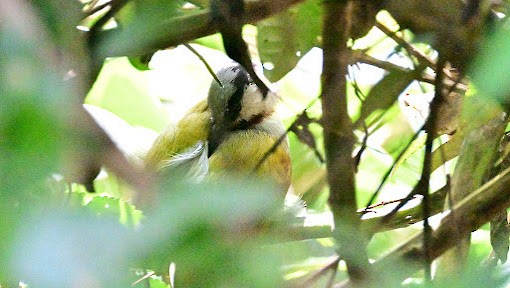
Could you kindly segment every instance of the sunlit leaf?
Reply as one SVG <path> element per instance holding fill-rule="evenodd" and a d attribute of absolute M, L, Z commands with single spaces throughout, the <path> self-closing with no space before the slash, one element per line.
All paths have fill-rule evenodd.
<path fill-rule="evenodd" d="M 129 61 L 133 67 L 141 71 L 149 70 L 149 62 L 153 54 L 148 54 L 148 55 L 128 57 Z"/>
<path fill-rule="evenodd" d="M 398 97 L 414 80 L 414 73 L 412 72 L 393 71 L 388 74 L 371 89 L 363 103 L 359 117 L 356 122 L 360 124 L 364 122 L 370 123 L 370 119 L 367 119 L 371 114 L 373 118 L 378 116 L 372 114 L 377 111 L 382 112 L 390 107 L 397 101 Z"/>
<path fill-rule="evenodd" d="M 305 54 L 313 47 L 318 45 L 318 37 L 321 27 L 320 17 L 321 13 L 320 1 L 313 0 L 309 0 L 298 6 L 290 9 L 268 19 L 262 21 L 257 24 L 258 32 L 257 39 L 260 57 L 264 68 L 264 73 L 269 80 L 274 82 L 279 80 L 294 68 L 301 56 Z"/>
<path fill-rule="evenodd" d="M 99 80 L 95 82 L 86 99 L 86 103 L 98 106 L 111 112 L 118 116 L 133 126 L 143 126 L 158 131 L 164 128 L 167 121 L 168 116 L 161 105 L 155 97 L 147 92 L 148 82 L 147 74 L 141 71 L 135 69 L 128 63 L 127 58 L 117 58 L 106 61 L 101 71 Z"/>

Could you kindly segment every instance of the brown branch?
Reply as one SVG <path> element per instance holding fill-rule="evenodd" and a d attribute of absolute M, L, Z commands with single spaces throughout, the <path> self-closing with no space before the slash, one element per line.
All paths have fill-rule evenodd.
<path fill-rule="evenodd" d="M 428 67 L 433 68 L 431 69 L 436 70 L 436 63 L 427 56 L 420 51 L 415 47 L 409 43 L 404 39 L 395 34 L 397 32 L 392 31 L 383 24 L 377 20 L 375 26 L 385 34 L 392 39 L 399 45 L 403 47 L 411 55 L 417 58 L 420 63 L 424 64 Z"/>
<path fill-rule="evenodd" d="M 189 15 L 172 18 L 160 23 L 160 31 L 165 31 L 156 37 L 151 42 L 145 43 L 148 45 L 142 47 L 135 45 L 137 49 L 115 51 L 113 48 L 106 51 L 101 50 L 102 55 L 98 55 L 101 59 L 109 57 L 143 55 L 162 49 L 174 46 L 216 33 L 218 29 L 217 25 L 213 22 L 209 7 Z M 303 2 L 305 0 L 258 0 L 254 1 L 246 1 L 245 6 L 245 19 L 246 23 L 255 23 L 283 11 L 296 4 Z M 102 42 L 104 43 L 109 41 L 112 34 L 117 31 L 101 31 L 97 33 L 97 37 L 94 40 L 96 46 Z M 180 29 L 175 29 L 175 27 L 180 27 Z"/>
<path fill-rule="evenodd" d="M 426 55 L 418 49 L 404 39 L 398 36 L 396 32 L 392 31 L 383 24 L 377 20 L 375 27 L 376 27 L 393 40 L 399 45 L 403 47 L 408 53 L 416 58 L 420 63 L 425 65 L 435 71 L 437 70 L 437 64 L 431 59 Z M 447 78 L 456 81 L 456 77 L 453 76 L 448 70 L 443 67 L 443 72 Z"/>
<path fill-rule="evenodd" d="M 510 207 L 510 167 L 493 179 L 482 186 L 452 208 L 456 210 L 455 217 L 451 214 L 447 215 L 442 221 L 440 226 L 436 230 L 432 232 L 429 245 L 429 255 L 430 259 L 435 259 L 457 244 L 460 238 L 451 236 L 458 233 L 459 237 L 463 237 L 476 230 L 496 216 L 500 211 Z M 419 244 L 423 238 L 423 234 L 419 234 L 404 243 L 380 259 L 372 265 L 373 272 L 379 275 L 387 275 L 392 283 L 385 283 L 387 287 L 394 287 L 413 273 L 423 268 L 423 264 L 425 260 L 425 253 L 423 247 Z M 353 283 L 347 281 L 336 285 L 335 288 L 346 287 L 352 287 Z"/>
<path fill-rule="evenodd" d="M 358 62 L 363 63 L 377 67 L 385 70 L 389 72 L 407 72 L 411 73 L 412 70 L 387 61 L 381 60 L 371 56 L 359 50 L 351 50 L 352 56 L 351 64 Z M 448 88 L 452 91 L 450 93 L 454 91 L 464 93 L 467 89 L 467 85 L 460 83 L 460 79 L 457 79 L 454 81 L 450 79 L 444 79 L 444 87 Z M 415 80 L 422 82 L 431 84 L 435 84 L 435 76 L 434 76 L 427 73 L 423 74 L 415 74 L 416 76 Z"/>
<path fill-rule="evenodd" d="M 423 207 L 423 216 L 424 220 L 423 225 L 423 243 L 425 259 L 425 277 L 427 281 L 431 282 L 431 267 L 430 248 L 431 234 L 432 230 L 429 224 L 428 220 L 430 216 L 430 204 L 429 197 L 430 179 L 432 160 L 432 149 L 433 143 L 436 133 L 439 108 L 442 104 L 444 100 L 443 89 L 444 68 L 445 64 L 444 58 L 440 55 L 438 59 L 434 98 L 431 103 L 429 116 L 425 125 L 425 129 L 427 136 L 425 146 L 425 153 L 421 177 L 418 184 L 421 188 L 420 193 L 423 197 L 422 205 Z"/>
<path fill-rule="evenodd" d="M 402 228 L 404 228 L 417 223 L 423 219 L 422 209 L 421 205 L 417 205 L 407 209 L 397 211 L 389 221 L 383 223 L 382 220 L 387 214 L 385 214 L 374 216 L 361 220 L 360 227 L 364 234 L 370 237 L 376 233 Z M 321 238 L 333 237 L 331 226 L 310 226 L 308 227 L 289 227 L 282 231 L 275 228 L 274 234 L 280 236 L 275 240 L 282 241 L 296 241 Z M 435 192 L 430 194 L 430 215 L 435 215 L 442 212 L 444 207 L 445 199 L 449 187 L 447 184 Z M 374 213 L 378 213 L 375 209 Z M 357 212 L 364 212 L 361 210 Z"/>
<path fill-rule="evenodd" d="M 376 233 L 407 227 L 423 220 L 423 210 L 421 205 L 418 205 L 411 208 L 401 210 L 378 216 L 362 219 L 361 228 L 366 234 L 370 236 Z M 429 212 L 430 216 L 435 215 L 442 212 L 444 205 L 447 192 L 450 186 L 446 185 L 435 192 L 429 195 L 430 208 Z M 391 218 L 387 220 L 386 219 L 389 214 L 393 214 Z"/>
<path fill-rule="evenodd" d="M 334 281 L 334 277 L 336 273 L 340 259 L 340 257 L 335 257 L 335 259 L 320 269 L 315 272 L 309 277 L 305 280 L 297 279 L 300 283 L 296 285 L 289 285 L 290 287 L 297 288 L 302 288 L 313 287 L 314 284 L 329 272 L 332 271 L 331 276 L 330 282 Z M 326 287 L 330 287 L 333 285 L 329 285 Z"/>
<path fill-rule="evenodd" d="M 349 276 L 357 284 L 367 283 L 369 275 L 368 271 L 369 267 L 365 241 L 359 230 L 360 221 L 357 211 L 355 179 L 354 175 L 356 167 L 352 156 L 355 140 L 352 128 L 352 124 L 347 111 L 347 82 L 346 78 L 350 55 L 347 43 L 349 36 L 352 1 L 327 1 L 322 4 L 324 8 L 323 31 L 323 49 L 322 100 L 324 136 L 328 181 L 330 188 L 330 194 L 329 203 L 334 216 L 335 228 L 333 235 L 339 246 L 339 254 L 346 263 Z"/>

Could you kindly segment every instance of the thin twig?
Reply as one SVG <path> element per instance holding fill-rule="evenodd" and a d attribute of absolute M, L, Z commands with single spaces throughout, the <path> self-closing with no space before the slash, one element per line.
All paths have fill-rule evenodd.
<path fill-rule="evenodd" d="M 302 116 L 303 118 L 306 113 L 307 109 L 308 109 L 320 98 L 318 97 L 317 97 L 313 99 L 299 115 L 297 115 L 296 119 L 287 129 L 277 140 L 273 145 L 263 156 L 257 164 L 253 170 L 253 173 L 255 173 L 267 159 L 271 154 L 275 152 L 277 148 L 286 138 L 288 134 L 293 128 L 293 127 L 300 119 Z"/>
<path fill-rule="evenodd" d="M 152 271 L 147 273 L 146 274 L 131 284 L 131 286 L 134 286 L 140 283 L 144 280 L 147 279 L 152 276 L 156 274 L 154 273 L 156 272 Z"/>
<path fill-rule="evenodd" d="M 427 56 L 420 51 L 401 37 L 397 36 L 396 32 L 392 31 L 379 21 L 376 21 L 375 27 L 376 27 L 389 37 L 394 40 L 397 44 L 401 46 L 408 51 L 408 53 L 419 59 L 417 60 L 426 65 L 434 70 L 436 69 L 436 63 Z"/>
<path fill-rule="evenodd" d="M 376 198 L 379 194 L 391 174 L 394 170 L 397 164 L 400 160 L 406 153 L 415 139 L 416 139 L 421 132 L 423 128 L 423 127 L 417 131 L 410 140 L 403 151 L 401 151 L 395 160 L 390 168 L 391 169 L 388 169 L 375 192 L 372 195 L 366 206 L 366 207 L 370 207 L 373 203 Z"/>
<path fill-rule="evenodd" d="M 418 49 L 404 39 L 400 37 L 396 34 L 397 32 L 392 31 L 379 21 L 376 21 L 375 27 L 379 29 L 398 44 L 404 48 L 409 54 L 414 56 L 422 64 L 424 64 L 435 71 L 437 70 L 437 64 L 426 55 Z M 443 66 L 443 72 L 450 80 L 456 78 L 448 71 L 444 70 Z"/>
<path fill-rule="evenodd" d="M 397 212 L 388 222 L 382 223 L 381 219 L 383 219 L 387 214 L 371 216 L 361 220 L 360 229 L 370 237 L 372 235 L 381 232 L 407 227 L 422 220 L 423 213 L 420 204 Z M 299 241 L 308 239 L 312 239 L 332 237 L 332 233 L 331 226 L 308 226 L 306 227 L 286 227 L 283 231 L 279 228 L 275 228 L 273 235 L 280 235 L 275 240 L 278 242 Z M 446 185 L 438 190 L 430 194 L 430 198 L 431 206 L 430 215 L 434 215 L 442 212 L 444 205 L 446 195 L 449 190 L 449 185 Z M 358 211 L 358 213 L 362 214 L 363 210 Z M 405 199 L 400 199 L 397 201 L 404 201 Z"/>
<path fill-rule="evenodd" d="M 430 211 L 429 192 L 431 168 L 432 156 L 432 147 L 436 132 L 436 127 L 438 110 L 444 100 L 443 99 L 443 83 L 445 62 L 443 57 L 439 55 L 437 66 L 437 70 L 435 92 L 435 96 L 431 103 L 429 116 L 425 125 L 425 129 L 427 133 L 427 137 L 425 147 L 425 154 L 421 180 L 419 184 L 422 187 L 421 192 L 423 199 L 422 203 L 423 207 L 424 228 L 423 229 L 423 246 L 425 262 L 425 277 L 426 281 L 431 282 L 432 277 L 431 274 L 431 265 L 432 259 L 430 255 L 431 236 L 432 230 L 429 224 Z"/>
<path fill-rule="evenodd" d="M 319 280 L 330 271 L 333 271 L 333 280 L 336 273 L 334 272 L 336 272 L 338 265 L 340 261 L 340 257 L 335 257 L 335 259 L 331 262 L 326 265 L 315 272 L 314 272 L 312 276 L 298 285 L 294 286 L 294 288 L 304 288 L 311 287 Z M 329 285 L 325 287 L 331 287 L 331 285 Z M 331 282 L 331 279 L 328 281 Z"/>
<path fill-rule="evenodd" d="M 495 217 L 500 212 L 510 206 L 510 167 L 482 186 L 471 193 L 465 198 L 453 207 L 458 214 L 454 217 L 450 214 L 444 217 L 439 227 L 433 231 L 429 248 L 429 260 L 437 258 L 453 247 L 458 244 L 458 238 L 452 237 L 457 229 L 461 235 L 467 236 Z M 425 256 L 424 248 L 419 246 L 420 243 L 423 238 L 423 234 L 418 234 L 401 245 L 390 253 L 386 255 L 373 264 L 374 273 L 379 274 L 384 274 L 391 270 L 391 276 L 388 280 L 392 281 L 392 285 L 385 285 L 388 287 L 395 287 L 400 285 L 401 281 L 408 277 L 418 270 L 423 269 L 423 263 Z M 336 288 L 347 287 L 354 287 L 353 283 L 346 281 L 333 286 Z M 391 269 L 394 267 L 398 267 L 398 269 Z"/>
<path fill-rule="evenodd" d="M 420 184 L 419 182 L 416 187 L 403 199 L 401 200 L 399 204 L 381 219 L 381 225 L 383 225 L 389 221 L 399 210 L 411 200 L 415 197 L 415 195 L 419 194 L 418 188 L 417 188 Z"/>
<path fill-rule="evenodd" d="M 388 61 L 378 59 L 367 54 L 362 51 L 358 50 L 354 50 L 352 53 L 352 64 L 359 62 L 377 67 L 385 70 L 391 72 L 412 72 L 412 70 L 408 68 L 403 67 Z M 467 90 L 467 85 L 459 85 L 460 83 L 456 83 L 459 78 L 451 76 L 454 81 L 453 84 L 451 80 L 445 80 L 445 86 L 451 88 L 449 89 L 453 91 L 464 92 Z M 435 84 L 435 77 L 427 73 L 422 74 L 415 74 L 415 80 L 426 83 L 431 84 Z"/>
<path fill-rule="evenodd" d="M 399 203 L 397 202 L 402 202 L 408 198 L 406 197 L 403 198 L 386 201 L 381 202 L 367 207 L 362 211 L 361 211 L 362 213 L 369 212 L 370 212 L 369 209 L 373 209 L 379 207 L 385 206 L 390 204 Z M 412 199 L 416 198 L 414 196 L 413 194 Z"/>
<path fill-rule="evenodd" d="M 184 43 L 183 45 L 199 58 L 199 60 L 203 63 L 210 74 L 219 85 L 223 88 L 223 85 L 211 67 L 203 56 L 197 51 L 188 43 Z"/>
<path fill-rule="evenodd" d="M 369 133 L 367 125 L 364 123 L 363 122 L 364 136 L 361 145 L 360 149 L 356 155 L 355 158 L 356 173 L 357 172 L 359 165 L 361 161 L 361 158 L 364 152 L 367 147 L 368 137 L 369 139 Z"/>

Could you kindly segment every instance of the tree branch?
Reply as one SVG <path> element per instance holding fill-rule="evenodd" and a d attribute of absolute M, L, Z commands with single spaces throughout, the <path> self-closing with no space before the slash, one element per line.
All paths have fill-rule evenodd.
<path fill-rule="evenodd" d="M 347 45 L 350 29 L 352 2 L 326 1 L 324 5 L 323 39 L 323 50 L 322 99 L 324 138 L 328 179 L 330 190 L 329 202 L 334 216 L 335 228 L 333 235 L 339 245 L 339 255 L 346 261 L 348 273 L 353 282 L 360 284 L 368 282 L 368 260 L 364 238 L 359 231 L 360 219 L 357 213 L 355 178 L 355 164 L 352 155 L 355 141 L 355 137 L 352 130 L 352 124 L 347 111 L 347 83 L 346 78 L 350 55 Z"/>
<path fill-rule="evenodd" d="M 451 214 L 447 215 L 442 221 L 440 226 L 431 234 L 429 249 L 429 255 L 430 259 L 434 259 L 441 255 L 458 243 L 459 237 L 463 237 L 476 230 L 489 221 L 502 210 L 510 206 L 510 167 L 499 175 L 472 193 L 457 205 L 452 208 L 456 211 L 455 216 Z M 389 287 L 397 285 L 407 277 L 413 273 L 423 268 L 423 264 L 425 260 L 425 253 L 423 248 L 420 244 L 424 234 L 420 233 L 383 257 L 373 264 L 373 272 L 377 275 L 388 275 L 393 283 L 384 283 Z M 353 283 L 347 281 L 336 285 L 335 288 L 346 287 L 352 287 Z M 452 237 L 452 235 L 458 235 L 458 237 Z"/>
<path fill-rule="evenodd" d="M 159 24 L 161 28 L 160 30 L 166 32 L 159 35 L 143 46 L 135 45 L 131 49 L 121 50 L 116 50 L 112 49 L 99 51 L 99 59 L 110 57 L 144 55 L 162 49 L 174 46 L 216 33 L 219 29 L 212 19 L 210 9 L 206 8 L 190 15 L 172 18 Z M 246 23 L 254 23 L 269 17 L 287 9 L 290 7 L 304 1 L 302 0 L 252 0 L 245 3 L 245 17 Z M 114 30 L 104 30 L 97 33 L 97 37 L 94 40 L 97 47 L 104 43 L 108 42 L 116 31 Z M 180 29 L 175 29 L 175 27 L 180 27 Z"/>
<path fill-rule="evenodd" d="M 416 205 L 416 206 L 396 212 L 390 220 L 383 223 L 381 220 L 388 214 L 383 214 L 371 217 L 361 220 L 360 229 L 366 235 L 370 237 L 376 233 L 407 227 L 423 220 L 423 214 L 421 205 Z M 279 235 L 278 241 L 296 241 L 321 238 L 333 237 L 331 227 L 327 225 L 325 226 L 289 227 L 284 230 L 285 231 L 275 230 L 275 234 Z M 448 184 L 435 192 L 430 194 L 430 216 L 435 215 L 443 211 L 446 194 L 449 189 Z M 358 213 L 363 211 L 362 209 Z"/>

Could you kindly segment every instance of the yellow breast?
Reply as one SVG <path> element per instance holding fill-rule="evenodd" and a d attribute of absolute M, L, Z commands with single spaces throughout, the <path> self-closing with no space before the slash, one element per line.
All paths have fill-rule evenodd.
<path fill-rule="evenodd" d="M 272 148 L 285 131 L 281 123 L 272 118 L 257 125 L 254 129 L 240 130 L 229 133 L 204 165 L 208 165 L 207 169 L 210 179 L 216 179 L 225 177 L 250 176 L 260 177 L 265 180 L 272 181 L 277 185 L 277 189 L 284 196 L 290 185 L 291 174 L 289 150 L 286 139 L 280 143 L 272 153 L 268 154 L 263 162 L 260 162 Z M 147 155 L 145 161 L 147 168 L 154 171 L 161 170 L 168 161 L 200 142 L 204 143 L 204 147 L 207 147 L 207 140 L 211 123 L 211 115 L 206 101 L 202 101 L 189 111 L 177 124 L 166 129 L 157 139 Z"/>

